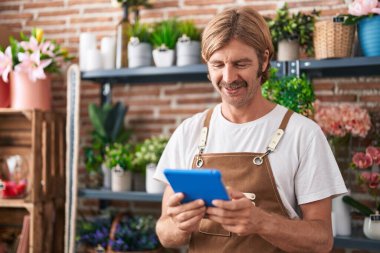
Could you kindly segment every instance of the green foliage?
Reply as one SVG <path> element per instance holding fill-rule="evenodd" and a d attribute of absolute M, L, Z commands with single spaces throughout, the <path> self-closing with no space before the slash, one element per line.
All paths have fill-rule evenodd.
<path fill-rule="evenodd" d="M 157 24 L 156 25 L 152 34 L 152 43 L 155 48 L 159 48 L 174 49 L 177 41 L 180 35 L 178 28 L 178 21 L 175 19 L 171 19 L 169 20 L 165 20 Z"/>
<path fill-rule="evenodd" d="M 375 212 L 371 210 L 371 209 L 357 201 L 351 197 L 349 196 L 344 196 L 343 198 L 343 202 L 357 210 L 359 213 L 365 216 L 370 216 L 370 215 L 375 213 Z M 377 210 L 379 210 L 380 212 L 380 205 Z"/>
<path fill-rule="evenodd" d="M 186 20 L 184 21 L 180 21 L 178 24 L 178 28 L 180 36 L 186 35 L 186 36 L 190 38 L 190 40 L 197 41 L 201 40 L 200 39 L 200 33 L 199 29 L 195 26 L 194 22 L 190 20 Z"/>
<path fill-rule="evenodd" d="M 132 25 L 128 27 L 128 34 L 130 37 L 134 37 L 138 38 L 140 43 L 146 42 L 144 43 L 150 43 L 151 35 L 151 30 L 148 24 L 140 23 L 142 22 L 137 21 Z"/>
<path fill-rule="evenodd" d="M 143 142 L 136 145 L 135 153 L 133 162 L 134 166 L 137 170 L 141 172 L 145 172 L 145 169 L 148 164 L 152 163 L 157 164 L 163 152 L 168 141 L 168 139 L 169 138 L 160 136 L 161 137 L 152 137 L 148 139 L 147 139 Z"/>
<path fill-rule="evenodd" d="M 86 168 L 87 172 L 94 171 L 98 171 L 104 159 L 105 147 L 115 142 L 123 143 L 128 141 L 130 136 L 130 132 L 126 131 L 123 124 L 125 116 L 127 112 L 127 107 L 119 101 L 113 106 L 107 103 L 100 107 L 94 104 L 90 104 L 88 108 L 89 116 L 91 122 L 94 129 L 92 133 L 92 143 L 91 147 L 84 147 Z"/>
<path fill-rule="evenodd" d="M 314 25 L 316 17 L 319 16 L 319 11 L 314 11 L 310 14 L 306 14 L 299 12 L 295 14 L 290 15 L 289 10 L 286 3 L 283 7 L 277 10 L 275 18 L 272 21 L 271 19 L 267 20 L 269 28 L 271 33 L 273 45 L 277 48 L 278 42 L 285 39 L 289 40 L 298 39 L 300 46 L 305 48 L 306 53 L 310 56 L 313 55 L 314 50 L 313 47 L 313 37 Z"/>
<path fill-rule="evenodd" d="M 113 143 L 110 145 L 105 147 L 105 159 L 104 161 L 106 165 L 110 170 L 118 165 L 125 171 L 133 171 L 132 161 L 133 159 L 133 150 L 131 145 L 129 144 Z"/>
<path fill-rule="evenodd" d="M 276 75 L 277 69 L 270 69 L 270 77 L 262 86 L 262 93 L 264 97 L 273 102 L 284 106 L 294 111 L 309 117 L 313 112 L 313 106 L 312 104 L 315 98 L 313 87 L 310 81 L 309 81 L 304 74 L 300 77 L 293 76 L 277 77 Z"/>

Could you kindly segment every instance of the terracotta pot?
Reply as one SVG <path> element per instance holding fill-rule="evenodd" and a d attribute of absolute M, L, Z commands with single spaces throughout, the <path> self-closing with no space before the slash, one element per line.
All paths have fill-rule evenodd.
<path fill-rule="evenodd" d="M 5 83 L 0 76 L 0 108 L 2 108 L 9 107 L 10 103 L 10 87 L 9 83 Z"/>
<path fill-rule="evenodd" d="M 20 72 L 12 72 L 10 78 L 10 92 L 11 108 L 18 109 L 32 109 L 51 110 L 51 79 L 48 77 L 44 80 L 39 79 L 34 82 L 30 80 L 27 74 Z"/>

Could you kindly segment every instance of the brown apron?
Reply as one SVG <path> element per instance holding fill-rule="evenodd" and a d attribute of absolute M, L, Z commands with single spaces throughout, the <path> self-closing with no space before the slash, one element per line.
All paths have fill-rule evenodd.
<path fill-rule="evenodd" d="M 256 206 L 268 212 L 277 214 L 288 217 L 286 210 L 280 198 L 272 172 L 268 157 L 269 154 L 274 151 L 283 134 L 292 112 L 289 110 L 285 115 L 278 129 L 274 134 L 269 144 L 265 153 L 250 153 L 246 152 L 236 153 L 203 153 L 207 140 L 207 135 L 209 124 L 213 110 L 211 109 L 207 113 L 200 139 L 199 152 L 195 157 L 193 161 L 193 168 L 215 168 L 221 171 L 223 180 L 225 184 L 241 192 L 249 194 L 249 198 L 253 201 Z M 262 253 L 283 252 L 256 234 L 245 236 L 239 236 L 225 230 L 217 223 L 207 219 L 202 219 L 199 227 L 199 231 L 192 234 L 189 247 L 189 253 L 212 253 L 253 252 Z"/>

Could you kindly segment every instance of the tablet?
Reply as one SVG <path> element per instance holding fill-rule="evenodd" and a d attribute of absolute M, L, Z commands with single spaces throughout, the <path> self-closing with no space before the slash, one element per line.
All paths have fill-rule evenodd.
<path fill-rule="evenodd" d="M 195 200 L 199 199 L 203 199 L 207 206 L 213 206 L 211 202 L 216 199 L 225 200 L 230 200 L 222 180 L 220 171 L 213 169 L 165 169 L 164 173 L 168 181 L 175 192 L 180 192 L 184 193 L 185 197 L 181 203 L 186 203 Z"/>

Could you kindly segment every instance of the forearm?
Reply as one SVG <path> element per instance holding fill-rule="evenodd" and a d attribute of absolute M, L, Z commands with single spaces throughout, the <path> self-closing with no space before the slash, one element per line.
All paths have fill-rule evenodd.
<path fill-rule="evenodd" d="M 333 240 L 330 226 L 323 221 L 315 220 L 290 220 L 278 215 L 270 214 L 263 212 L 260 236 L 269 242 L 287 252 L 305 252 L 309 253 L 314 252 L 328 252 L 332 249 Z"/>
<path fill-rule="evenodd" d="M 163 246 L 169 248 L 182 246 L 188 244 L 190 239 L 191 233 L 181 230 L 175 226 L 175 225 L 172 221 L 167 215 L 166 217 L 162 217 L 157 221 L 156 230 L 157 235 L 160 241 Z"/>

